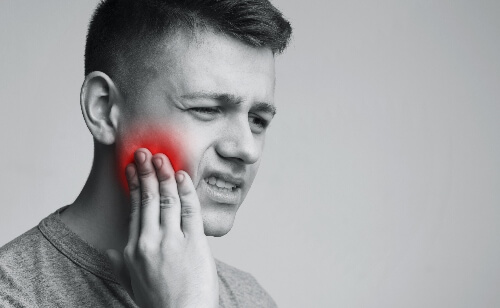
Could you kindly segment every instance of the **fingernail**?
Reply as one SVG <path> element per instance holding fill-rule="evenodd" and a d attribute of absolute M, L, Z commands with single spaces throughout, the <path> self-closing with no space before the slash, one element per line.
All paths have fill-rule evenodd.
<path fill-rule="evenodd" d="M 159 157 L 155 157 L 153 160 L 153 162 L 156 168 L 159 169 L 162 167 L 162 159 Z"/>
<path fill-rule="evenodd" d="M 131 179 L 135 174 L 135 170 L 133 165 L 131 164 L 129 164 L 126 168 L 126 175 L 128 179 Z"/>
<path fill-rule="evenodd" d="M 146 155 L 145 153 L 141 151 L 137 151 L 135 154 L 135 158 L 138 163 L 142 164 L 144 163 L 146 159 Z"/>
<path fill-rule="evenodd" d="M 176 181 L 180 183 L 181 182 L 184 180 L 184 175 L 182 173 L 178 172 L 175 175 Z"/>

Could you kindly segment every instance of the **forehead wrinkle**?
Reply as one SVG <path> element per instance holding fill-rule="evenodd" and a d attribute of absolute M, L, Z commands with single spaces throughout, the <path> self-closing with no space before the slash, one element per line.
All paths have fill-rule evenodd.
<path fill-rule="evenodd" d="M 181 98 L 190 100 L 203 99 L 209 99 L 218 101 L 222 103 L 225 103 L 237 105 L 241 104 L 244 100 L 240 97 L 229 93 L 221 93 L 201 91 L 202 92 L 194 92 L 182 95 Z M 277 111 L 276 107 L 272 104 L 267 102 L 258 102 L 254 104 L 249 108 L 255 112 L 263 112 L 270 113 L 274 117 Z"/>

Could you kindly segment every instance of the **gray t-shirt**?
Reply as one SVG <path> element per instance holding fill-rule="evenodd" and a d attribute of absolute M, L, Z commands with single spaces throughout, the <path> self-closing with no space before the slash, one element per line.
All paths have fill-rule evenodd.
<path fill-rule="evenodd" d="M 87 243 L 68 228 L 60 219 L 60 209 L 41 221 L 39 225 L 0 248 L 0 307 L 137 307 L 126 291 L 117 281 L 112 271 L 111 266 L 105 255 Z M 216 259 L 220 293 L 219 307 L 277 307 L 273 300 L 251 275 L 221 262 Z"/>

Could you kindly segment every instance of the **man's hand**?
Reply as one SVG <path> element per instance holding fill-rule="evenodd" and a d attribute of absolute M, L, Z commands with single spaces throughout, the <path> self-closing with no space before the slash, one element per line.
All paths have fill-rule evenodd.
<path fill-rule="evenodd" d="M 116 275 L 122 280 L 122 284 L 131 287 L 132 296 L 139 307 L 218 307 L 219 290 L 215 264 L 204 232 L 200 206 L 194 185 L 189 175 L 183 171 L 175 173 L 168 158 L 163 154 L 152 155 L 148 150 L 142 148 L 135 151 L 135 164 L 129 164 L 126 169 L 127 180 L 130 188 L 131 212 L 128 242 L 122 255 L 115 251 L 107 251 Z M 125 280 L 128 273 L 131 285 Z"/>

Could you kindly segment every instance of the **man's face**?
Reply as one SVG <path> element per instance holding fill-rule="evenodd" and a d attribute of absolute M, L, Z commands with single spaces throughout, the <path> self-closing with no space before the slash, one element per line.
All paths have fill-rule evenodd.
<path fill-rule="evenodd" d="M 251 47 L 235 39 L 207 31 L 198 34 L 194 40 L 188 36 L 177 35 L 166 41 L 164 47 L 149 64 L 155 73 L 145 84 L 140 92 L 131 101 L 127 101 L 120 117 L 117 144 L 118 153 L 129 152 L 141 146 L 148 147 L 148 144 L 140 144 L 139 140 L 154 139 L 155 146 L 171 158 L 175 169 L 183 169 L 191 175 L 201 204 L 206 235 L 220 236 L 226 234 L 232 227 L 236 213 L 251 186 L 259 166 L 265 139 L 266 128 L 273 117 L 274 79 L 274 58 L 271 49 Z"/>

